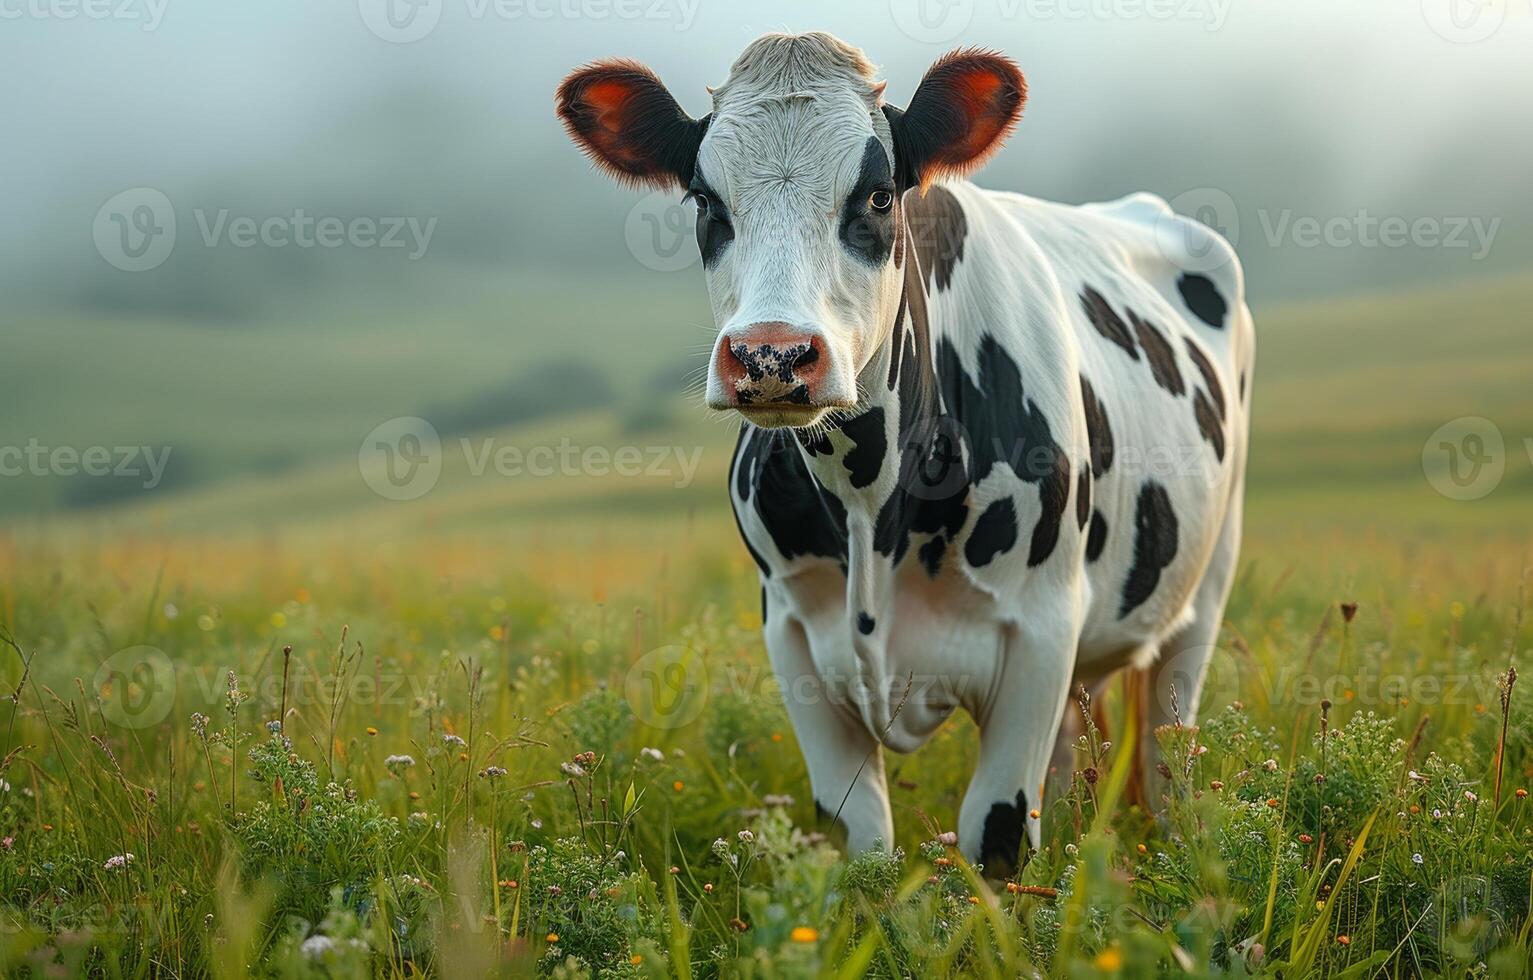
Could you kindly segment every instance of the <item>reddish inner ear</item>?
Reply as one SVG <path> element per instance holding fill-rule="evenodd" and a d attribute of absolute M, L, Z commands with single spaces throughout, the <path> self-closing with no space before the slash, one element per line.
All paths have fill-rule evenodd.
<path fill-rule="evenodd" d="M 643 169 L 643 160 L 637 148 L 625 142 L 623 135 L 628 123 L 625 107 L 636 93 L 636 86 L 627 80 L 608 78 L 597 80 L 584 87 L 581 97 L 592 112 L 594 125 L 584 134 L 591 142 L 594 148 L 611 162 L 630 172 Z"/>
<path fill-rule="evenodd" d="M 1011 124 L 1014 102 L 1001 97 L 1005 82 L 985 66 L 975 66 L 964 69 L 953 80 L 953 98 L 968 121 L 967 132 L 962 140 L 943 149 L 935 163 L 948 166 L 962 166 L 988 152 Z"/>
<path fill-rule="evenodd" d="M 952 80 L 952 99 L 967 122 L 961 139 L 940 149 L 934 162 L 941 166 L 966 168 L 975 164 L 995 149 L 1015 121 L 1018 104 L 1012 84 L 986 64 L 974 64 L 960 69 Z"/>

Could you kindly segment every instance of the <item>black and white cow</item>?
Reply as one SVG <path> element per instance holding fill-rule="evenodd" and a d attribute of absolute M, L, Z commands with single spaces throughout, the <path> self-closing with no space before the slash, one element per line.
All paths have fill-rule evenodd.
<path fill-rule="evenodd" d="M 697 205 L 697 235 L 719 333 L 706 382 L 708 405 L 744 416 L 729 487 L 739 527 L 762 577 L 765 638 L 820 808 L 839 816 L 854 849 L 891 841 L 894 829 L 880 750 L 913 751 L 961 706 L 982 730 L 978 762 L 958 817 L 960 845 L 992 873 L 1010 870 L 1024 843 L 1038 847 L 1041 800 L 1057 737 L 1069 764 L 1066 704 L 1077 684 L 1093 689 L 1122 666 L 1148 669 L 1147 727 L 1194 717 L 1205 666 L 1216 639 L 1238 552 L 1253 335 L 1239 264 L 1225 240 L 1145 193 L 1107 204 L 1069 206 L 978 188 L 961 179 L 998 148 L 1020 118 L 1025 80 L 1011 60 L 982 50 L 957 50 L 933 64 L 904 111 L 888 104 L 865 56 L 837 39 L 819 34 L 762 36 L 741 54 L 702 119 L 689 118 L 650 70 L 629 61 L 602 61 L 574 71 L 558 89 L 557 108 L 572 138 L 603 168 L 625 182 L 683 189 Z"/>

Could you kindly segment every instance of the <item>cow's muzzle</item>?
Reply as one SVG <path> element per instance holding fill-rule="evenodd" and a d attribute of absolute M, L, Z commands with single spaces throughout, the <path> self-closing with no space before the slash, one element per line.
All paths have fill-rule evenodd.
<path fill-rule="evenodd" d="M 803 426 L 818 420 L 827 409 L 854 405 L 849 393 L 838 390 L 831 358 L 822 337 L 780 321 L 761 322 L 721 336 L 715 350 L 713 368 L 717 381 L 709 406 L 721 410 L 735 409 L 755 424 L 770 426 Z"/>

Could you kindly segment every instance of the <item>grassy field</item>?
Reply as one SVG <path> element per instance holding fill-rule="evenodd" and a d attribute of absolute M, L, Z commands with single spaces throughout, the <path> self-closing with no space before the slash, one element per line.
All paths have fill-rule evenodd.
<path fill-rule="evenodd" d="M 1533 873 L 1533 690 L 1508 678 L 1533 639 L 1527 610 L 1532 413 L 1524 316 L 1533 283 L 1517 282 L 1262 313 L 1247 547 L 1197 729 L 1163 731 L 1156 747 L 1172 778 L 1166 814 L 1152 818 L 1124 797 L 1130 745 L 1117 690 L 1108 696 L 1109 733 L 1094 732 L 1043 811 L 1046 845 L 1013 882 L 987 881 L 946 846 L 975 749 L 971 723 L 955 718 L 918 754 L 889 758 L 899 850 L 846 861 L 816 823 L 803 766 L 762 649 L 755 575 L 723 507 L 722 479 L 734 431 L 675 405 L 644 426 L 612 408 L 447 439 L 437 484 L 417 500 L 383 500 L 359 474 L 356 445 L 392 406 L 351 407 L 317 425 L 299 461 L 277 473 L 231 466 L 227 478 L 113 508 L 11 522 L 0 539 L 0 707 L 0 971 L 6 975 L 583 976 L 1272 975 L 1514 977 L 1528 974 Z M 641 446 L 699 451 L 695 472 L 616 478 L 475 475 L 471 453 L 487 439 L 496 445 Z M 1450 500 L 1423 473 L 1423 448 L 1437 427 L 1468 414 L 1490 418 L 1505 439 L 1504 477 L 1480 500 Z M 326 407 L 305 382 L 306 410 L 243 424 L 228 405 L 183 425 L 237 428 L 239 445 L 256 446 Z M 444 400 L 446 357 L 418 403 Z M 174 371 L 152 397 L 174 410 Z"/>

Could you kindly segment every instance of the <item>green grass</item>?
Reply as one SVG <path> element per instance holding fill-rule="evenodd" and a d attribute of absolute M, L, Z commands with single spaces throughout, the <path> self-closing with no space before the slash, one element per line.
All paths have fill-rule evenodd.
<path fill-rule="evenodd" d="M 1163 733 L 1160 749 L 1174 773 L 1167 816 L 1151 820 L 1118 793 L 1132 753 L 1121 732 L 1094 735 L 1077 766 L 1096 770 L 1046 800 L 1046 844 L 1013 885 L 985 884 L 937 836 L 953 828 L 975 741 L 967 720 L 947 725 L 923 751 L 890 760 L 900 852 L 846 862 L 820 838 L 796 745 L 760 645 L 753 574 L 728 541 L 709 529 L 662 526 L 598 545 L 510 555 L 489 541 L 128 541 L 96 546 L 18 539 L 5 553 L 1 599 L 14 640 L 2 677 L 19 696 L 0 710 L 7 737 L 0 862 L 5 970 L 46 975 L 49 962 L 106 975 L 392 975 L 551 971 L 572 958 L 576 973 L 720 975 L 1074 973 L 1242 972 L 1519 976 L 1526 969 L 1533 820 L 1516 792 L 1533 781 L 1533 699 L 1514 689 L 1499 803 L 1494 779 L 1502 716 L 1497 679 L 1531 636 L 1518 595 L 1519 549 L 1312 543 L 1302 574 L 1257 547 L 1238 583 L 1200 729 Z M 673 645 L 695 651 L 678 702 L 648 684 L 648 652 Z M 299 951 L 316 934 L 336 943 L 321 957 Z M 1361 602 L 1349 624 L 1336 603 Z"/>

